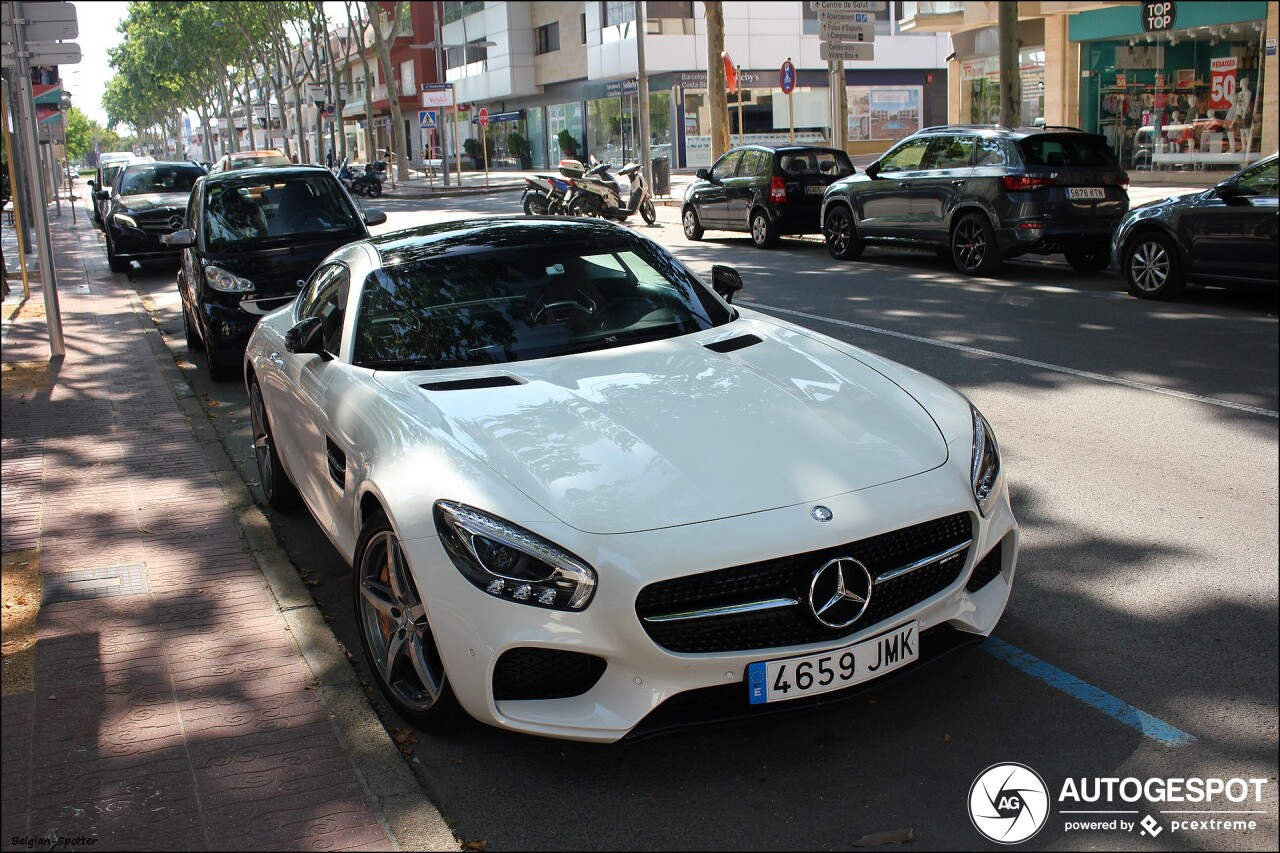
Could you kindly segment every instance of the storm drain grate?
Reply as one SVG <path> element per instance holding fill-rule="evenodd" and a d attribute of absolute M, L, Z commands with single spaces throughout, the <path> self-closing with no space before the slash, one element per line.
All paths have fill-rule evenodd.
<path fill-rule="evenodd" d="M 43 574 L 42 605 L 130 595 L 144 594 L 148 592 L 144 565 L 139 564 L 64 572 L 52 572 Z"/>

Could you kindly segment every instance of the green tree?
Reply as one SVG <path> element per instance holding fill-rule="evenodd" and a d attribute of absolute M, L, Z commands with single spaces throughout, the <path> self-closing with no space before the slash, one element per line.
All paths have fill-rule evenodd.
<path fill-rule="evenodd" d="M 81 162 L 91 147 L 91 123 L 87 116 L 74 105 L 65 114 L 66 129 L 65 138 L 68 159 L 74 162 Z"/>

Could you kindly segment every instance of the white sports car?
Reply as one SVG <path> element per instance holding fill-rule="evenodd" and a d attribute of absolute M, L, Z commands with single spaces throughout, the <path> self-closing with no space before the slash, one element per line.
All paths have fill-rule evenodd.
<path fill-rule="evenodd" d="M 712 289 L 658 245 L 622 227 L 598 221 L 518 218 L 451 222 L 358 241 L 335 252 L 313 274 L 295 303 L 262 319 L 246 351 L 246 373 L 261 482 L 268 502 L 282 510 L 302 500 L 354 570 L 353 600 L 368 662 L 396 712 L 423 729 L 443 725 L 463 711 L 494 726 L 546 736 L 607 742 L 698 721 L 784 710 L 850 697 L 990 633 L 1007 606 L 1020 542 L 992 429 L 965 397 L 935 380 L 810 330 L 729 303 L 742 281 L 729 267 L 714 268 Z"/>

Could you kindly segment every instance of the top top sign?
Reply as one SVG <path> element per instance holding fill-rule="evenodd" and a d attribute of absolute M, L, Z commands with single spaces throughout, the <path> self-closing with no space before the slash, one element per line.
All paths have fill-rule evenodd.
<path fill-rule="evenodd" d="M 880 12 L 887 10 L 887 0 L 810 0 L 810 9 L 814 11 L 837 11 Z"/>

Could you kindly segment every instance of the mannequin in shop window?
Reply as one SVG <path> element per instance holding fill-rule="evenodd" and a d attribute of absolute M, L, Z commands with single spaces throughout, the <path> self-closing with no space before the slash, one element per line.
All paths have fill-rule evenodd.
<path fill-rule="evenodd" d="M 1252 94 L 1248 76 L 1243 76 L 1240 80 L 1230 107 L 1227 113 L 1226 122 L 1232 151 L 1237 152 L 1248 151 L 1251 141 L 1248 125 L 1252 100 Z"/>

